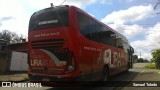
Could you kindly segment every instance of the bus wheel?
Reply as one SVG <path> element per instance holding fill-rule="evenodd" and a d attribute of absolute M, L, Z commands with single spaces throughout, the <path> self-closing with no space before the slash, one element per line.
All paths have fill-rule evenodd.
<path fill-rule="evenodd" d="M 102 74 L 102 81 L 108 81 L 109 79 L 109 71 L 107 67 L 104 67 Z"/>
<path fill-rule="evenodd" d="M 126 72 L 129 72 L 129 69 L 126 70 L 124 72 L 128 73 Z"/>

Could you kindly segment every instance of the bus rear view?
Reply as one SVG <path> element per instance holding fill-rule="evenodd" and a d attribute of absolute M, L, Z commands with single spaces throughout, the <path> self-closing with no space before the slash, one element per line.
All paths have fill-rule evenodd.
<path fill-rule="evenodd" d="M 29 24 L 28 43 L 29 53 L 28 57 L 29 71 L 28 69 L 29 77 L 30 81 L 61 81 L 70 79 L 74 79 L 71 77 L 75 75 L 75 64 L 74 55 L 71 47 L 71 43 L 68 41 L 70 40 L 69 37 L 70 37 L 69 32 L 69 7 L 67 6 L 58 6 L 56 7 L 52 7 L 44 9 L 34 13 L 31 17 Z"/>

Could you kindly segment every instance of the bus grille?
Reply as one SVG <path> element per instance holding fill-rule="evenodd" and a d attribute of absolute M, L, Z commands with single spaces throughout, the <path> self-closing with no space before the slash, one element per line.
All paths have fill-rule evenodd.
<path fill-rule="evenodd" d="M 48 40 L 44 40 L 32 41 L 31 44 L 33 49 L 43 49 L 54 48 L 58 48 L 63 47 L 64 43 L 64 39 L 50 39 Z"/>

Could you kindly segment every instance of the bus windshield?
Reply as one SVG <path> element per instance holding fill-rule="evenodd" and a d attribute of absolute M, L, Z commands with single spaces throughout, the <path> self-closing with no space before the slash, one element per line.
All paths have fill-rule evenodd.
<path fill-rule="evenodd" d="M 69 14 L 68 16 L 68 7 L 53 7 L 45 9 L 44 9 L 37 12 L 33 14 L 30 20 L 29 27 L 29 31 L 37 30 L 42 28 L 55 27 L 60 27 L 64 26 L 67 27 L 68 25 L 68 20 L 69 22 L 68 18 Z"/>

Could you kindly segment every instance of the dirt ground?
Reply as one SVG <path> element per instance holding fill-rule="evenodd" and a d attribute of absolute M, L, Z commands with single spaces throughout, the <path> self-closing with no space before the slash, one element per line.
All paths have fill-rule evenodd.
<path fill-rule="evenodd" d="M 18 81 L 24 81 L 28 80 L 28 76 L 27 72 L 23 73 L 19 73 L 15 72 L 17 73 L 12 73 L 1 75 L 0 76 L 0 81 L 15 81 L 13 82 Z"/>

